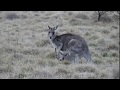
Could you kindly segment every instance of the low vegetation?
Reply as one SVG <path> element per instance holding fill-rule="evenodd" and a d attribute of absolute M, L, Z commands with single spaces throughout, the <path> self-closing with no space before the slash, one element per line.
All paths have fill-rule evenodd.
<path fill-rule="evenodd" d="M 98 14 L 94 11 L 0 11 L 0 79 L 118 79 L 119 77 L 119 20 L 116 20 L 118 13 L 114 12 L 108 12 L 101 16 L 99 20 L 97 20 L 98 18 L 97 19 Z M 68 61 L 66 60 L 62 62 L 57 60 L 55 55 L 55 51 L 48 39 L 46 28 L 47 30 L 47 25 L 53 26 L 60 25 L 58 29 L 58 33 L 59 35 L 67 32 L 77 34 L 82 36 L 86 41 L 89 47 L 92 57 L 94 64 L 90 64 L 83 58 L 82 57 L 80 63 L 76 64 L 72 64 Z"/>

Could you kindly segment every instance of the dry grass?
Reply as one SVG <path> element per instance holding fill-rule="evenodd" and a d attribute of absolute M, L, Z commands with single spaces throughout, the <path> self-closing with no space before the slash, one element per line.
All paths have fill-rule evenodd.
<path fill-rule="evenodd" d="M 59 11 L 4 11 L 0 12 L 0 66 L 0 79 L 118 79 L 119 77 L 119 26 L 118 22 L 108 15 L 106 15 L 102 18 L 100 22 L 94 22 L 96 16 L 94 12 L 94 11 Z M 56 59 L 54 49 L 50 43 L 47 36 L 47 25 L 53 26 L 58 25 L 59 25 L 59 27 L 58 34 L 62 34 L 67 32 L 74 33 L 80 35 L 87 41 L 92 57 L 94 64 L 88 64 L 84 58 L 81 58 L 81 62 L 78 64 L 71 64 L 70 62 L 66 60 L 62 62 L 61 62 Z"/>

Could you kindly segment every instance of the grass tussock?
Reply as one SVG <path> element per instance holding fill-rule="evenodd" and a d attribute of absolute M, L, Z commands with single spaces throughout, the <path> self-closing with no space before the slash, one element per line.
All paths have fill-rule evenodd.
<path fill-rule="evenodd" d="M 45 56 L 50 59 L 55 59 L 56 57 L 55 58 L 55 53 L 49 53 Z"/>
<path fill-rule="evenodd" d="M 80 19 L 78 18 L 85 20 L 89 20 L 89 17 L 87 15 L 80 13 L 79 13 L 74 17 L 76 18 Z"/>
<path fill-rule="evenodd" d="M 26 78 L 26 74 L 22 73 L 18 73 L 20 74 L 17 74 L 12 78 L 17 79 L 25 79 Z"/>
<path fill-rule="evenodd" d="M 115 44 L 111 44 L 109 45 L 108 45 L 107 49 L 110 50 L 119 50 L 119 46 Z"/>
<path fill-rule="evenodd" d="M 64 68 L 57 68 L 55 74 L 53 74 L 57 77 L 55 78 L 66 79 L 64 78 L 70 79 L 72 77 L 72 73 L 68 70 Z"/>
<path fill-rule="evenodd" d="M 41 52 L 37 49 L 33 49 L 29 50 L 24 50 L 22 53 L 25 55 L 39 55 L 40 53 Z"/>
<path fill-rule="evenodd" d="M 47 61 L 45 60 L 38 60 L 37 65 L 44 67 L 47 65 Z"/>
<path fill-rule="evenodd" d="M 64 63 L 62 64 L 69 65 L 70 65 L 70 62 L 66 60 L 62 62 Z"/>
<path fill-rule="evenodd" d="M 103 60 L 96 57 L 95 59 L 94 57 L 94 63 L 98 65 L 103 64 L 105 62 Z"/>
<path fill-rule="evenodd" d="M 71 25 L 81 25 L 83 23 L 79 20 L 75 19 L 71 19 L 70 22 Z"/>
<path fill-rule="evenodd" d="M 82 78 L 87 79 L 96 79 L 97 76 L 93 73 L 75 73 L 73 76 L 74 79 L 84 79 Z"/>
<path fill-rule="evenodd" d="M 76 67 L 75 70 L 78 72 L 96 72 L 96 68 L 95 68 L 91 66 L 78 66 L 80 67 Z"/>
<path fill-rule="evenodd" d="M 36 46 L 39 47 L 43 47 L 51 43 L 49 43 L 49 40 L 41 40 L 43 41 L 36 42 Z"/>
<path fill-rule="evenodd" d="M 4 67 L 0 67 L 0 74 L 3 73 L 8 73 L 12 72 L 12 67 L 11 66 L 8 66 Z"/>
<path fill-rule="evenodd" d="M 29 77 L 30 79 L 34 79 L 32 78 L 37 79 L 52 79 L 53 76 L 52 75 L 50 72 L 43 70 L 41 71 L 36 71 L 31 75 Z"/>
<path fill-rule="evenodd" d="M 59 63 L 55 60 L 51 60 L 51 58 L 48 62 L 48 66 L 53 67 L 57 65 Z"/>
<path fill-rule="evenodd" d="M 32 72 L 33 70 L 33 68 L 29 66 L 30 67 L 24 67 L 20 70 L 23 72 Z"/>

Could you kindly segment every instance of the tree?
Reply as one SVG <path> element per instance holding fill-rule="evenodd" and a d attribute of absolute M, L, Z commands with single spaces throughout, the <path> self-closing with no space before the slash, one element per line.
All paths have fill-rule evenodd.
<path fill-rule="evenodd" d="M 101 16 L 108 12 L 109 11 L 97 11 L 98 17 L 98 21 L 100 21 Z"/>
<path fill-rule="evenodd" d="M 115 19 L 119 20 L 120 18 L 120 11 L 116 11 L 116 13 L 114 13 L 114 15 Z"/>

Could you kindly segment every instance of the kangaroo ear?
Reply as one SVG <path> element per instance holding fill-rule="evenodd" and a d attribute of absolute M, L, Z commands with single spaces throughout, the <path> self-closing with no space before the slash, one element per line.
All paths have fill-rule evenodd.
<path fill-rule="evenodd" d="M 54 26 L 54 30 L 56 30 L 58 28 L 58 24 L 55 28 Z"/>
<path fill-rule="evenodd" d="M 51 31 L 51 27 L 49 26 L 48 27 Z"/>

